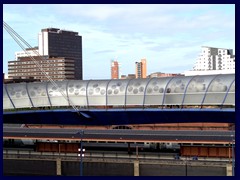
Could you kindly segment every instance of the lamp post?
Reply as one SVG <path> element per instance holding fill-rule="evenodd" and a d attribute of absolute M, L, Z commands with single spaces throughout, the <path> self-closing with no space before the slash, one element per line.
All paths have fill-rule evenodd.
<path fill-rule="evenodd" d="M 186 159 L 185 166 L 185 176 L 188 176 L 187 171 L 187 155 L 186 157 L 185 161 Z"/>
<path fill-rule="evenodd" d="M 138 144 L 136 147 L 136 160 L 138 160 Z"/>
<path fill-rule="evenodd" d="M 80 149 L 77 150 L 80 151 L 80 176 L 83 176 L 83 159 L 82 159 L 84 155 L 83 154 L 83 153 L 85 149 L 83 150 L 82 146 L 83 147 L 82 143 L 83 145 L 82 139 L 84 132 L 82 129 L 80 132 L 77 133 L 80 134 L 81 141 L 80 142 Z M 79 157 L 79 154 L 78 155 Z"/>
<path fill-rule="evenodd" d="M 232 176 L 235 176 L 235 158 L 234 145 L 235 141 L 233 133 L 231 136 L 232 138 Z"/>

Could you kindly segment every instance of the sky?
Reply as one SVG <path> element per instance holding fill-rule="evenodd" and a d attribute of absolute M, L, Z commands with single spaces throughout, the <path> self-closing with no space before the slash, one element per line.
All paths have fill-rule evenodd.
<path fill-rule="evenodd" d="M 206 46 L 232 49 L 235 55 L 235 4 L 3 4 L 3 20 L 10 26 L 33 47 L 38 45 L 38 34 L 42 29 L 50 27 L 74 31 L 78 32 L 82 37 L 83 69 L 83 79 L 110 79 L 111 75 L 110 68 L 111 60 L 117 60 L 120 64 L 120 75 L 135 74 L 135 62 L 139 61 L 143 58 L 147 58 L 147 75 L 155 72 L 172 73 L 180 73 L 192 69 L 201 51 L 201 46 Z M 7 62 L 14 59 L 14 52 L 22 50 L 6 31 L 3 29 L 3 72 L 7 74 Z"/>

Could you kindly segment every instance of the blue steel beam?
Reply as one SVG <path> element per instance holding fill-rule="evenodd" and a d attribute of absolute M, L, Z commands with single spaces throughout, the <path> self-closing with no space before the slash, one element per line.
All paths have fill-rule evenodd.
<path fill-rule="evenodd" d="M 107 109 L 109 110 L 101 109 L 93 109 L 77 111 L 72 110 L 68 109 L 56 110 L 36 110 L 26 111 L 4 112 L 3 115 L 3 123 L 28 124 L 46 124 L 79 125 L 115 125 L 138 124 L 167 123 L 176 123 L 199 122 L 204 122 L 227 123 L 235 123 L 235 109 L 224 109 L 218 108 L 216 109 Z"/>

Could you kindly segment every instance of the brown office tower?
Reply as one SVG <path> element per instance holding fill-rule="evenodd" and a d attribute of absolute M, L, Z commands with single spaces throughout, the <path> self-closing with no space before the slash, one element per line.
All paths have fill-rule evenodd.
<path fill-rule="evenodd" d="M 8 74 L 9 78 L 14 79 L 20 79 L 18 78 L 25 79 L 32 79 L 44 81 L 48 81 L 48 79 L 45 73 L 49 76 L 50 76 L 52 80 L 59 81 L 65 80 L 66 79 L 70 79 L 74 80 L 75 79 L 74 72 L 74 59 L 62 57 L 55 57 L 49 58 L 46 56 L 35 56 L 34 58 L 35 62 L 33 61 L 32 61 L 31 57 L 19 57 L 17 61 L 9 61 L 8 64 Z M 37 64 L 42 65 L 41 70 L 39 69 Z"/>
<path fill-rule="evenodd" d="M 111 79 L 119 79 L 119 65 L 117 61 L 111 61 Z"/>
<path fill-rule="evenodd" d="M 47 81 L 48 79 L 46 75 L 47 74 L 54 80 L 62 80 L 69 79 L 82 80 L 82 38 L 77 32 L 62 30 L 55 28 L 49 28 L 45 29 L 42 29 L 38 36 L 38 47 L 30 48 L 24 50 L 26 51 L 15 52 L 15 61 L 8 61 L 8 70 L 9 78 L 18 78 L 20 77 L 25 78 L 29 78 L 29 77 L 43 81 Z M 38 65 L 34 63 L 33 58 L 35 61 Z"/>
<path fill-rule="evenodd" d="M 40 34 L 39 32 L 39 54 L 44 56 L 48 56 L 49 58 L 62 57 L 69 58 L 74 60 L 74 79 L 82 80 L 82 37 L 78 35 L 78 32 L 69 31 L 65 30 L 61 30 L 57 28 L 49 28 L 45 29 L 42 29 Z"/>
<path fill-rule="evenodd" d="M 141 62 L 135 62 L 136 68 L 136 78 L 146 78 L 147 71 L 147 67 L 145 66 L 147 66 L 146 61 L 146 59 L 141 59 Z"/>

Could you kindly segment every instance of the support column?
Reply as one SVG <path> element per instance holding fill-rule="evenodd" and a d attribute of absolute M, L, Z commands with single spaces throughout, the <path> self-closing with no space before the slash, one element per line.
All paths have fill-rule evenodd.
<path fill-rule="evenodd" d="M 128 142 L 128 154 L 131 154 L 131 149 L 130 142 Z"/>
<path fill-rule="evenodd" d="M 226 167 L 226 176 L 232 176 L 233 175 L 232 172 L 232 164 L 227 164 Z"/>
<path fill-rule="evenodd" d="M 56 172 L 57 176 L 61 176 L 62 175 L 61 172 L 61 158 L 57 158 L 56 161 Z"/>
<path fill-rule="evenodd" d="M 139 176 L 139 161 L 134 161 L 134 176 Z"/>

